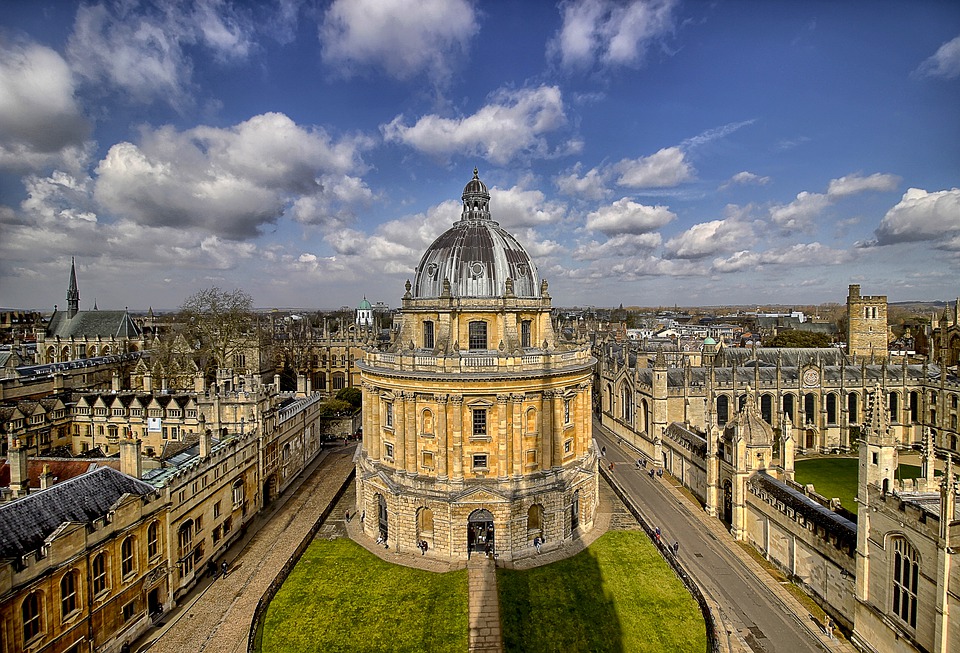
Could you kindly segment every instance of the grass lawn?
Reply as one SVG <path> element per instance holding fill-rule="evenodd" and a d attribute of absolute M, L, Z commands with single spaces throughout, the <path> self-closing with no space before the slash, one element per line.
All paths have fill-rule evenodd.
<path fill-rule="evenodd" d="M 795 461 L 795 478 L 798 483 L 814 485 L 817 492 L 827 498 L 839 498 L 843 507 L 855 512 L 857 508 L 854 499 L 857 493 L 859 460 L 855 458 L 814 458 Z M 897 477 L 903 479 L 919 477 L 921 470 L 919 466 L 904 464 L 899 465 Z"/>
<path fill-rule="evenodd" d="M 438 574 L 391 564 L 371 554 L 348 538 L 316 540 L 308 548 L 269 606 L 264 622 L 261 651 L 267 653 L 344 652 L 465 652 L 468 648 L 468 587 L 466 570 Z"/>
<path fill-rule="evenodd" d="M 672 651 L 687 653 L 707 651 L 705 624 L 696 602 L 641 531 L 611 531 L 598 538 L 588 549 L 571 558 L 529 570 L 497 570 L 504 649 L 508 652 L 533 651 L 537 653 L 595 651 L 668 653 Z"/>

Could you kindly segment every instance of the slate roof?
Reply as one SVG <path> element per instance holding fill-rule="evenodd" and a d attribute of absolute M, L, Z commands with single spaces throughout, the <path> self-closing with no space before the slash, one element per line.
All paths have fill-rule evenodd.
<path fill-rule="evenodd" d="M 44 459 L 28 457 L 28 484 L 31 489 L 40 487 L 40 476 L 45 466 L 49 466 L 51 473 L 58 483 L 87 473 L 101 467 L 110 467 L 119 471 L 120 463 L 118 458 L 92 461 L 85 459 Z M 0 487 L 10 488 L 10 466 L 8 460 L 0 458 Z"/>
<path fill-rule="evenodd" d="M 821 505 L 809 497 L 761 471 L 751 476 L 749 482 L 762 488 L 780 501 L 786 506 L 801 514 L 808 520 L 823 528 L 836 537 L 839 544 L 850 547 L 855 546 L 856 542 L 857 525 L 833 511 Z"/>
<path fill-rule="evenodd" d="M 71 318 L 68 312 L 58 311 L 51 318 L 47 328 L 47 337 L 68 339 L 72 337 L 83 338 L 112 338 L 139 338 L 142 333 L 126 311 L 109 311 L 95 310 L 93 311 L 78 311 L 75 316 Z"/>
<path fill-rule="evenodd" d="M 65 481 L 12 502 L 0 505 L 0 559 L 15 559 L 39 549 L 44 543 L 45 539 L 65 522 L 90 524 L 108 514 L 118 500 L 126 494 L 145 496 L 156 493 L 155 488 L 139 480 L 107 467 L 103 467 L 84 475 Z"/>

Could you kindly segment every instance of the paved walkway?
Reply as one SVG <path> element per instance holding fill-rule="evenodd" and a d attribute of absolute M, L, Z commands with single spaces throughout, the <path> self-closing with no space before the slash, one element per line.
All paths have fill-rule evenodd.
<path fill-rule="evenodd" d="M 467 565 L 469 577 L 469 653 L 502 653 L 503 647 L 501 635 L 495 561 L 485 556 L 474 556 Z"/>
<path fill-rule="evenodd" d="M 242 540 L 232 546 L 224 558 L 230 564 L 227 576 L 212 581 L 206 578 L 196 586 L 187 599 L 165 616 L 161 626 L 152 628 L 130 649 L 134 651 L 149 651 L 153 653 L 242 653 L 246 651 L 253 614 L 259 600 L 284 564 L 334 498 L 354 469 L 353 456 L 356 444 L 325 451 L 268 509 L 257 517 Z"/>

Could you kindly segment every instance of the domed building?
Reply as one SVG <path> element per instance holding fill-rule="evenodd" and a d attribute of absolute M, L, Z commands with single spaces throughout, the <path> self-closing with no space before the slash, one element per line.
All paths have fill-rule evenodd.
<path fill-rule="evenodd" d="M 388 350 L 367 350 L 360 365 L 363 395 L 363 443 L 357 457 L 357 508 L 364 513 L 363 532 L 400 551 L 412 551 L 426 541 L 427 555 L 464 560 L 473 552 L 487 551 L 508 560 L 534 553 L 533 538 L 542 537 L 548 549 L 592 529 L 598 500 L 597 461 L 591 430 L 591 377 L 595 361 L 586 343 L 562 342 L 554 330 L 547 284 L 520 243 L 491 218 L 488 190 L 476 172 L 463 191 L 462 216 L 426 250 L 402 299 L 400 332 Z"/>
<path fill-rule="evenodd" d="M 369 301 L 364 297 L 356 310 L 356 325 L 363 327 L 370 327 L 374 325 L 373 308 Z"/>

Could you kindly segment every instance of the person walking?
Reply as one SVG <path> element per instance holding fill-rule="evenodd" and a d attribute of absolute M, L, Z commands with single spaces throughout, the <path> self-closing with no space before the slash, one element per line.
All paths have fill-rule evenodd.
<path fill-rule="evenodd" d="M 675 540 L 672 546 L 673 553 L 675 557 L 678 555 L 679 546 L 679 542 Z"/>

